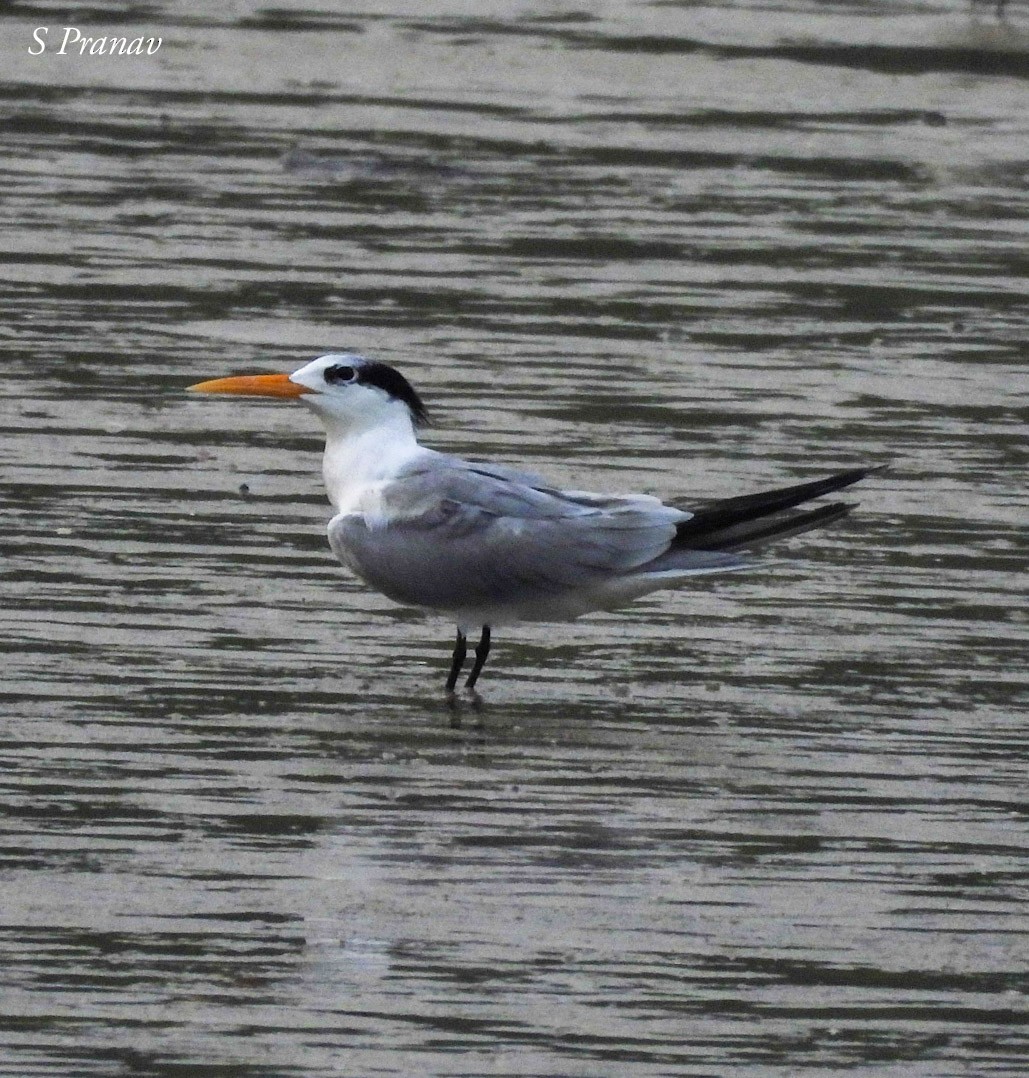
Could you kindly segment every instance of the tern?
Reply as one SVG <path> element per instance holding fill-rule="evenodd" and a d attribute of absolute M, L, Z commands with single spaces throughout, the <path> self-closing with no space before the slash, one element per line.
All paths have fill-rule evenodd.
<path fill-rule="evenodd" d="M 322 355 L 292 373 L 217 378 L 188 387 L 195 392 L 296 399 L 314 411 L 326 428 L 323 479 L 335 513 L 327 527 L 329 545 L 339 561 L 359 579 L 397 603 L 450 616 L 458 628 L 445 690 L 452 699 L 467 657 L 468 634 L 477 629 L 479 636 L 465 688 L 473 692 L 490 650 L 492 628 L 520 621 L 565 621 L 595 611 L 618 607 L 655 590 L 675 587 L 696 576 L 749 568 L 753 561 L 739 553 L 841 519 L 853 506 L 837 502 L 800 510 L 797 506 L 854 484 L 879 467 L 857 468 L 798 485 L 710 501 L 668 505 L 646 494 L 610 495 L 555 488 L 536 475 L 493 464 L 471 462 L 420 445 L 416 430 L 428 419 L 425 404 L 406 378 L 392 366 L 352 353 Z"/>

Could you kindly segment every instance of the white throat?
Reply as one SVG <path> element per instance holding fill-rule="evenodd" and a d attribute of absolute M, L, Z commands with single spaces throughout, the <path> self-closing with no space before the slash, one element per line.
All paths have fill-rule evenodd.
<path fill-rule="evenodd" d="M 378 505 L 378 492 L 382 485 L 394 477 L 403 465 L 424 451 L 417 440 L 412 422 L 406 408 L 398 407 L 378 416 L 375 425 L 355 428 L 350 424 L 333 422 L 333 417 L 323 414 L 326 430 L 326 442 L 323 460 L 323 475 L 328 497 L 338 513 L 359 512 L 374 513 Z"/>

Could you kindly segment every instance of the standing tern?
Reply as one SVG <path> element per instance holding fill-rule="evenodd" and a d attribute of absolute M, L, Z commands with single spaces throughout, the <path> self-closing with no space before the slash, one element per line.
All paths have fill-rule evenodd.
<path fill-rule="evenodd" d="M 857 482 L 878 468 L 851 469 L 823 479 L 754 494 L 677 506 L 648 495 L 608 495 L 554 488 L 537 476 L 500 466 L 471 462 L 420 446 L 415 430 L 428 416 L 421 398 L 402 374 L 390 366 L 351 353 L 323 355 L 292 373 L 221 378 L 190 385 L 191 391 L 297 399 L 318 414 L 327 432 L 322 475 L 335 513 L 328 525 L 328 541 L 338 560 L 364 582 L 398 603 L 450 615 L 458 628 L 445 692 L 452 698 L 466 659 L 468 632 L 480 631 L 465 688 L 473 690 L 489 654 L 492 627 L 524 620 L 559 621 L 622 605 L 651 591 L 678 586 L 693 576 L 748 568 L 751 562 L 735 553 L 841 519 L 852 506 L 836 502 L 802 510 L 794 507 Z"/>

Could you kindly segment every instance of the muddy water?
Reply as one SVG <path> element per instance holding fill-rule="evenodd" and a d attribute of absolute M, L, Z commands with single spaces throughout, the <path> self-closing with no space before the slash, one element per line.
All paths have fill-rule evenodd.
<path fill-rule="evenodd" d="M 1 20 L 0 292 L 2 753 L 0 1071 L 3 1075 L 324 1076 L 1024 1075 L 1028 1056 L 1024 544 L 1029 23 L 1016 3 L 1006 25 L 957 3 L 736 5 L 409 3 L 162 6 L 145 24 L 129 9 L 6 12 Z M 887 460 L 846 525 L 791 541 L 763 570 L 661 596 L 572 625 L 505 630 L 482 683 L 487 706 L 454 729 L 440 699 L 451 627 L 390 605 L 343 576 L 325 547 L 318 432 L 308 414 L 285 404 L 186 398 L 185 384 L 241 370 L 288 370 L 329 347 L 361 350 L 404 368 L 434 410 L 433 446 L 522 464 L 579 487 L 716 497 Z M 28 55 L 33 27 L 44 22 L 163 37 L 152 58 Z"/>

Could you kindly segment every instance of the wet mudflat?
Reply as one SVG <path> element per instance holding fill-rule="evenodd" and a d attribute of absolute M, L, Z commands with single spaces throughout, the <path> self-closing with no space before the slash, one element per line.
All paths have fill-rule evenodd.
<path fill-rule="evenodd" d="M 152 58 L 28 56 L 38 23 L 100 25 L 96 9 L 3 14 L 0 383 L 2 726 L 0 789 L 0 1075 L 310 1077 L 326 1075 L 563 1076 L 1024 1075 L 1029 1054 L 1026 914 L 1025 303 L 1029 23 L 1013 3 L 1006 24 L 956 3 L 710 5 L 414 4 L 168 5 L 149 15 L 110 5 L 108 30 L 162 35 Z M 441 706 L 451 626 L 392 606 L 344 576 L 326 549 L 316 422 L 290 404 L 187 398 L 184 385 L 230 372 L 290 370 L 317 353 L 350 347 L 402 367 L 435 415 L 432 446 L 522 465 L 579 488 L 723 497 L 863 463 L 893 464 L 854 492 L 862 507 L 842 526 L 794 539 L 763 567 L 564 626 L 522 626 L 498 632 L 479 711 Z"/>

